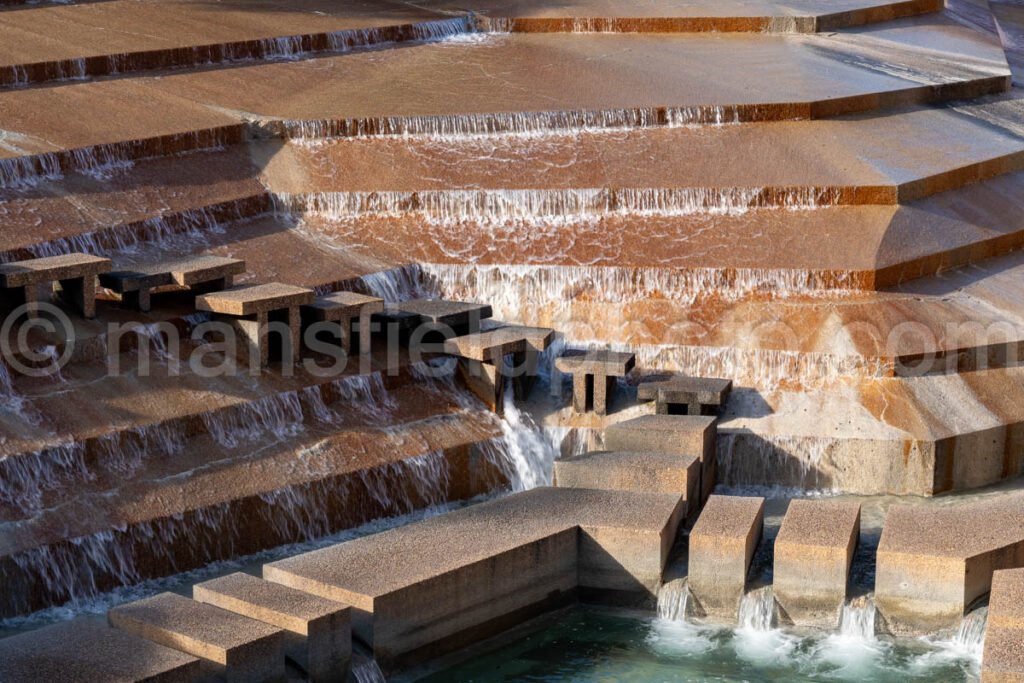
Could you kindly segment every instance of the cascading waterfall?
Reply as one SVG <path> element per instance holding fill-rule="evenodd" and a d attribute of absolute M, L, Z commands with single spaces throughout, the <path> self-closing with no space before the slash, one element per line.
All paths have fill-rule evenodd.
<path fill-rule="evenodd" d="M 828 492 L 830 483 L 820 467 L 827 460 L 831 450 L 840 440 L 828 437 L 783 435 L 725 431 L 719 434 L 716 445 L 719 471 L 718 480 L 721 485 L 734 488 L 765 487 L 789 488 L 794 490 Z"/>
<path fill-rule="evenodd" d="M 428 220 L 457 223 L 462 221 L 497 222 L 519 219 L 572 218 L 611 215 L 683 216 L 699 214 L 736 216 L 760 209 L 808 210 L 841 204 L 845 198 L 837 188 L 802 187 L 773 189 L 746 188 L 683 187 L 679 188 L 623 188 L 523 189 L 350 192 L 330 192 L 303 194 L 276 193 L 275 201 L 279 207 L 295 214 L 313 214 L 331 219 L 345 219 L 368 215 L 401 216 L 416 213 Z"/>
<path fill-rule="evenodd" d="M 863 641 L 876 641 L 876 626 L 877 608 L 872 596 L 863 596 L 851 600 L 843 605 L 840 618 L 839 636 L 846 638 L 857 639 Z"/>
<path fill-rule="evenodd" d="M 692 596 L 686 579 L 675 579 L 662 585 L 657 596 L 657 615 L 659 619 L 670 621 L 685 621 L 689 611 L 689 607 Z"/>
<path fill-rule="evenodd" d="M 741 601 L 739 613 L 739 627 L 750 631 L 765 632 L 772 630 L 776 622 L 776 605 L 771 585 L 744 594 Z"/>
<path fill-rule="evenodd" d="M 952 642 L 956 648 L 979 660 L 982 655 L 985 634 L 987 626 L 988 607 L 982 607 L 974 610 L 964 616 L 957 633 Z"/>

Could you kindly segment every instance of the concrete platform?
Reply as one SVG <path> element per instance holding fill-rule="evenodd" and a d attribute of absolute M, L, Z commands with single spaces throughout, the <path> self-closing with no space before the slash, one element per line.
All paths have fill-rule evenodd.
<path fill-rule="evenodd" d="M 111 260 L 84 253 L 74 253 L 0 264 L 0 288 L 21 290 L 19 296 L 9 303 L 26 305 L 29 317 L 37 315 L 39 302 L 49 303 L 55 283 L 59 283 L 64 294 L 85 318 L 95 318 L 96 281 L 98 274 L 111 270 Z"/>
<path fill-rule="evenodd" d="M 736 624 L 740 602 L 745 592 L 748 569 L 763 532 L 764 498 L 755 497 L 710 496 L 689 536 L 689 588 L 706 616 L 713 620 Z"/>
<path fill-rule="evenodd" d="M 995 571 L 993 576 L 981 669 L 981 682 L 986 683 L 1018 683 L 1024 680 L 1024 568 Z"/>
<path fill-rule="evenodd" d="M 647 415 L 610 425 L 605 431 L 605 444 L 609 450 L 655 452 L 699 457 L 701 462 L 700 498 L 695 500 L 698 507 L 709 497 L 715 486 L 717 467 L 715 444 L 717 431 L 715 418 L 698 416 Z"/>
<path fill-rule="evenodd" d="M 314 683 L 343 683 L 347 680 L 351 653 L 351 611 L 348 606 L 263 580 L 248 574 L 237 573 L 198 584 L 193 589 L 193 599 L 281 628 L 287 632 L 285 651 L 309 676 Z"/>
<path fill-rule="evenodd" d="M 263 314 L 276 310 L 312 304 L 314 297 L 313 291 L 307 288 L 281 283 L 267 283 L 236 287 L 228 290 L 207 294 L 197 297 L 196 304 L 198 310 L 235 316 L 245 316 Z"/>
<path fill-rule="evenodd" d="M 200 660 L 177 650 L 162 646 L 143 638 L 92 621 L 76 620 L 45 627 L 0 640 L 0 679 L 7 683 L 37 683 L 44 680 L 57 683 L 190 683 L 200 676 Z"/>
<path fill-rule="evenodd" d="M 682 495 L 687 502 L 686 517 L 692 521 L 699 510 L 699 505 L 690 502 L 699 500 L 701 463 L 699 456 L 651 452 L 595 451 L 571 458 L 557 460 L 554 465 L 555 486 L 566 488 L 603 489 L 643 492 L 668 493 Z"/>
<path fill-rule="evenodd" d="M 773 593 L 789 620 L 799 626 L 815 626 L 830 629 L 838 628 L 841 610 L 846 600 L 850 568 L 860 535 L 860 504 L 820 500 L 797 500 L 790 502 L 774 545 Z"/>
<path fill-rule="evenodd" d="M 578 413 L 585 413 L 591 410 L 598 415 L 607 415 L 617 384 L 617 378 L 626 376 L 635 366 L 635 354 L 603 350 L 596 350 L 584 352 L 570 352 L 555 359 L 554 368 L 560 372 L 573 375 L 573 408 Z"/>
<path fill-rule="evenodd" d="M 967 503 L 940 508 L 898 505 L 889 509 L 877 554 L 876 602 L 888 628 L 895 633 L 929 633 L 956 627 L 972 602 L 990 591 L 994 570 L 1024 566 L 1024 508 L 1018 495 L 997 500 Z"/>
<path fill-rule="evenodd" d="M 420 325 L 445 326 L 457 332 L 474 332 L 479 330 L 482 320 L 489 318 L 493 315 L 492 307 L 488 304 L 434 299 L 416 299 L 386 305 L 388 309 L 419 316 Z"/>
<path fill-rule="evenodd" d="M 650 596 L 656 589 L 680 516 L 679 495 L 542 488 L 477 505 L 411 525 L 266 565 L 263 572 L 266 579 L 354 605 L 354 633 L 373 646 L 376 658 L 386 670 L 481 640 L 540 612 L 573 600 L 578 590 Z"/>
<path fill-rule="evenodd" d="M 107 614 L 110 624 L 119 629 L 145 638 L 159 644 L 178 649 L 201 658 L 212 665 L 211 670 L 222 671 L 229 683 L 277 683 L 285 679 L 284 631 L 259 621 L 251 619 L 171 593 L 163 593 L 153 597 L 114 608 Z"/>
<path fill-rule="evenodd" d="M 216 290 L 231 288 L 235 277 L 244 273 L 246 266 L 243 260 L 207 255 L 199 255 L 186 259 L 173 260 L 168 262 L 143 264 L 130 269 L 100 274 L 100 284 L 122 295 L 123 300 L 145 312 L 151 309 L 151 289 L 171 285 L 190 288 L 201 287 Z"/>
<path fill-rule="evenodd" d="M 372 342 L 371 325 L 372 315 L 384 311 L 384 299 L 347 291 L 339 291 L 326 295 L 317 297 L 313 303 L 304 308 L 304 313 L 313 321 L 334 321 L 339 323 L 343 344 L 348 352 L 352 353 L 353 323 L 357 326 L 360 344 L 359 353 L 366 354 L 370 353 Z"/>

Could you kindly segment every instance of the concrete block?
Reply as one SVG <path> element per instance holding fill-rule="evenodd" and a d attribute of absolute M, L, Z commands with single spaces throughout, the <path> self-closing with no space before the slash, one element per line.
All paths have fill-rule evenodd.
<path fill-rule="evenodd" d="M 424 299 L 416 299 L 387 305 L 389 309 L 418 316 L 420 324 L 443 325 L 448 327 L 457 332 L 474 332 L 480 330 L 482 320 L 493 316 L 492 307 L 488 304 L 444 300 Z"/>
<path fill-rule="evenodd" d="M 341 683 L 346 680 L 351 654 L 351 607 L 243 573 L 237 573 L 195 585 L 193 589 L 194 599 L 286 630 L 286 652 L 307 674 L 314 683 L 322 682 Z"/>
<path fill-rule="evenodd" d="M 41 681 L 52 683 L 189 683 L 200 675 L 200 659 L 95 621 L 76 620 L 57 624 L 0 640 L 0 681 L 7 683 L 37 683 Z"/>
<path fill-rule="evenodd" d="M 763 533 L 764 499 L 759 497 L 734 497 L 713 495 L 709 499 L 689 536 L 689 587 L 700 606 L 709 617 L 734 623 L 738 616 L 739 604 L 745 592 L 747 575 L 755 551 Z"/>
<path fill-rule="evenodd" d="M 635 365 L 635 354 L 607 351 L 590 351 L 588 352 L 571 352 L 555 360 L 555 366 L 560 372 L 571 374 L 573 378 L 573 406 L 576 413 L 584 413 L 591 409 L 599 415 L 606 415 L 617 384 L 615 378 L 627 375 Z"/>
<path fill-rule="evenodd" d="M 303 313 L 311 323 L 325 321 L 337 322 L 340 326 L 342 342 L 347 352 L 352 354 L 353 321 L 358 323 L 360 345 L 359 350 L 360 354 L 370 353 L 372 339 L 371 328 L 372 316 L 384 310 L 384 299 L 346 291 L 340 291 L 315 298 L 313 303 L 303 307 Z"/>
<path fill-rule="evenodd" d="M 114 608 L 107 615 L 112 626 L 162 645 L 202 658 L 209 668 L 223 674 L 229 683 L 275 683 L 285 680 L 284 632 L 276 627 L 171 593 L 163 593 L 153 597 Z"/>
<path fill-rule="evenodd" d="M 40 293 L 45 292 L 44 300 L 48 300 L 55 281 L 60 283 L 66 296 L 85 318 L 95 318 L 95 300 L 97 275 L 111 270 L 111 260 L 83 253 L 72 253 L 63 255 L 0 264 L 0 288 L 20 289 L 30 317 L 37 315 L 38 308 L 35 304 L 40 301 Z"/>
<path fill-rule="evenodd" d="M 860 504 L 821 500 L 793 500 L 789 506 L 774 545 L 774 596 L 792 622 L 801 626 L 817 626 L 829 629 L 837 628 L 842 608 L 846 600 L 849 572 L 859 538 L 860 528 Z"/>
<path fill-rule="evenodd" d="M 605 444 L 609 450 L 662 452 L 700 457 L 701 471 L 700 497 L 691 501 L 699 507 L 703 504 L 714 489 L 717 472 L 717 462 L 715 444 L 717 429 L 715 418 L 703 416 L 646 415 L 609 426 L 605 432 Z"/>
<path fill-rule="evenodd" d="M 664 381 L 643 382 L 638 387 L 638 401 L 657 401 L 659 414 L 690 415 L 717 415 L 725 404 L 731 391 L 732 381 L 727 379 L 692 377 L 680 377 Z"/>
<path fill-rule="evenodd" d="M 892 506 L 887 515 L 877 555 L 876 602 L 889 630 L 898 634 L 926 634 L 957 627 L 971 603 L 991 590 L 993 571 L 1024 566 L 1024 507 L 1019 496 L 952 506 Z"/>
<path fill-rule="evenodd" d="M 196 306 L 198 310 L 234 316 L 247 316 L 311 304 L 314 300 L 314 293 L 311 289 L 280 283 L 261 284 L 240 286 L 222 291 L 205 294 L 196 298 Z"/>
<path fill-rule="evenodd" d="M 1024 683 L 1024 569 L 995 571 L 993 575 L 981 670 L 981 683 Z"/>

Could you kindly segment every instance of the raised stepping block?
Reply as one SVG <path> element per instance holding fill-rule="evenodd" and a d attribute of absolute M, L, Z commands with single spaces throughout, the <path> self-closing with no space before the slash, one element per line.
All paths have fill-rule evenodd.
<path fill-rule="evenodd" d="M 340 325 L 342 342 L 347 353 L 352 354 L 353 323 L 356 323 L 359 336 L 359 354 L 370 354 L 372 337 L 371 330 L 372 315 L 384 311 L 384 299 L 347 291 L 340 291 L 315 298 L 313 303 L 303 308 L 303 312 L 311 322 L 335 322 Z"/>
<path fill-rule="evenodd" d="M 571 489 L 538 488 L 265 565 L 264 578 L 353 606 L 353 629 L 360 639 L 372 646 L 377 661 L 387 670 L 419 662 L 484 639 L 546 611 L 572 602 L 580 589 L 650 597 L 657 589 L 678 525 L 681 508 L 679 495 Z"/>
<path fill-rule="evenodd" d="M 617 384 L 617 378 L 626 376 L 635 366 L 635 355 L 630 353 L 600 350 L 581 353 L 568 354 L 556 359 L 555 366 L 558 371 L 573 375 L 573 406 L 576 413 L 584 413 L 591 409 L 599 415 L 606 415 Z"/>
<path fill-rule="evenodd" d="M 478 332 L 449 339 L 444 342 L 444 351 L 459 358 L 458 369 L 461 377 L 469 389 L 493 411 L 501 414 L 505 401 L 505 391 L 506 383 L 505 360 L 506 356 L 526 353 L 527 343 L 524 336 L 501 328 L 483 332 Z"/>
<path fill-rule="evenodd" d="M 515 396 L 518 400 L 525 400 L 531 392 L 539 375 L 541 354 L 549 348 L 555 338 L 555 331 L 550 328 L 515 325 L 490 320 L 483 322 L 482 328 L 485 332 L 500 329 L 505 330 L 505 334 L 522 336 L 526 343 L 526 349 L 521 353 L 515 353 L 512 357 L 512 366 L 508 373 L 512 377 Z"/>
<path fill-rule="evenodd" d="M 145 312 L 151 310 L 151 294 L 153 289 L 173 285 L 191 289 L 198 288 L 214 290 L 223 290 L 231 287 L 235 276 L 244 273 L 246 268 L 244 261 L 225 257 L 202 255 L 185 259 L 144 265 L 128 270 L 114 271 L 99 275 L 101 285 L 121 295 L 124 303 Z"/>
<path fill-rule="evenodd" d="M 224 676 L 228 683 L 267 683 L 283 681 L 285 676 L 284 633 L 280 628 L 171 593 L 163 593 L 153 597 L 117 607 L 108 612 L 108 620 L 112 626 L 164 646 L 176 649 L 202 659 L 208 669 Z"/>
<path fill-rule="evenodd" d="M 713 619 L 734 623 L 738 616 L 739 606 L 746 589 L 747 576 L 754 553 L 763 534 L 764 499 L 760 497 L 734 497 L 713 495 L 709 499 L 689 536 L 689 588 L 706 615 Z"/>
<path fill-rule="evenodd" d="M 571 458 L 558 460 L 554 464 L 555 485 L 562 488 L 574 488 L 630 491 L 652 493 L 669 493 L 683 496 L 687 504 L 687 516 L 699 507 L 688 503 L 700 499 L 701 462 L 699 456 L 652 452 L 608 451 L 594 451 Z"/>
<path fill-rule="evenodd" d="M 233 325 L 248 343 L 250 353 L 258 357 L 261 365 L 268 365 L 270 360 L 269 327 L 271 322 L 287 324 L 292 356 L 298 353 L 301 336 L 300 306 L 312 304 L 316 296 L 311 289 L 280 283 L 267 283 L 237 287 L 222 291 L 205 294 L 196 298 L 196 309 L 211 312 L 230 318 Z"/>
<path fill-rule="evenodd" d="M 479 331 L 481 327 L 481 321 L 493 315 L 492 307 L 488 304 L 432 299 L 416 299 L 390 304 L 387 309 L 417 316 L 419 323 L 433 328 L 445 326 L 458 333 L 470 333 Z"/>
<path fill-rule="evenodd" d="M 644 382 L 638 386 L 638 401 L 656 401 L 658 414 L 683 415 L 719 415 L 727 400 L 732 388 L 732 380 L 714 378 L 682 377 L 664 381 Z"/>
<path fill-rule="evenodd" d="M 816 626 L 831 629 L 838 627 L 842 608 L 846 601 L 849 572 L 859 539 L 861 510 L 860 504 L 822 500 L 793 500 L 789 505 L 774 546 L 774 568 L 773 589 L 775 597 L 793 623 L 799 626 Z"/>
<path fill-rule="evenodd" d="M 94 621 L 77 620 L 57 624 L 0 640 L 0 681 L 7 683 L 38 683 L 43 680 L 52 683 L 188 683 L 201 676 L 201 664 L 198 658 Z"/>
<path fill-rule="evenodd" d="M 50 302 L 54 282 L 59 283 L 65 295 L 85 318 L 95 318 L 97 276 L 112 269 L 111 260 L 83 253 L 73 253 L 64 255 L 0 264 L 0 288 L 20 290 L 21 302 L 26 304 L 29 317 L 38 316 L 39 302 Z"/>
<path fill-rule="evenodd" d="M 1024 496 L 1009 496 L 1002 499 L 947 506 L 925 505 L 894 505 L 888 510 L 877 554 L 876 604 L 889 630 L 897 634 L 921 635 L 957 628 L 971 603 L 991 591 L 993 571 L 1024 566 Z"/>
<path fill-rule="evenodd" d="M 1024 683 L 1024 569 L 998 570 L 993 575 L 981 669 L 981 683 Z"/>
<path fill-rule="evenodd" d="M 709 416 L 646 415 L 614 424 L 605 429 L 605 445 L 609 450 L 626 451 L 658 452 L 700 457 L 701 465 L 700 497 L 694 498 L 690 506 L 698 509 L 708 498 L 714 489 L 717 473 L 716 438 L 717 432 L 716 419 Z"/>
<path fill-rule="evenodd" d="M 285 653 L 302 668 L 314 683 L 343 683 L 347 678 L 351 653 L 351 607 L 243 573 L 236 573 L 199 584 L 193 588 L 193 599 L 281 628 L 285 631 Z"/>

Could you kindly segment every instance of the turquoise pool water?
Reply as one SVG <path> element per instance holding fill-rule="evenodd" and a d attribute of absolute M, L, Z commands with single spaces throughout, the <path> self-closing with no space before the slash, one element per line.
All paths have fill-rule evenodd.
<path fill-rule="evenodd" d="M 954 683 L 977 680 L 975 654 L 949 644 L 937 644 L 923 640 L 891 641 L 829 635 L 800 635 L 779 631 L 733 630 L 660 620 L 633 613 L 581 606 L 543 621 L 539 628 L 462 663 L 418 679 L 427 683 L 581 682 L 612 683 L 721 682 L 803 682 Z"/>

